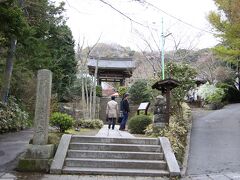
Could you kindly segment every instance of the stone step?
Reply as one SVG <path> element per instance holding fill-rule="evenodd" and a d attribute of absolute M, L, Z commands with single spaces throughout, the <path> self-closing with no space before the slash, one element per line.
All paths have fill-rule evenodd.
<path fill-rule="evenodd" d="M 138 144 L 155 145 L 159 145 L 160 143 L 158 138 L 113 138 L 103 137 L 85 136 L 73 135 L 71 141 L 71 142 L 88 143 L 102 143 L 119 144 Z"/>
<path fill-rule="evenodd" d="M 72 167 L 64 167 L 62 171 L 65 174 L 73 174 L 98 175 L 102 175 L 125 176 L 143 176 L 150 177 L 148 176 L 154 177 L 158 177 L 169 176 L 169 172 L 165 170 L 157 170 L 139 169 L 132 169 L 126 168 L 128 169 L 120 168 L 90 168 Z"/>
<path fill-rule="evenodd" d="M 68 150 L 68 152 L 67 157 L 72 158 L 85 158 L 109 159 L 134 159 L 151 160 L 163 160 L 163 153 L 149 152 L 131 152 L 113 151 L 99 151 L 81 150 Z"/>
<path fill-rule="evenodd" d="M 158 145 L 149 145 L 131 144 L 111 144 L 93 143 L 70 143 L 69 145 L 69 149 L 72 150 L 87 150 L 104 151 L 123 151 L 140 152 L 161 152 L 161 147 Z"/>
<path fill-rule="evenodd" d="M 82 167 L 101 168 L 124 168 L 128 167 L 130 169 L 150 169 L 161 170 L 159 169 L 165 170 L 167 169 L 167 165 L 165 161 L 157 160 L 159 161 L 147 160 L 140 160 L 120 159 L 88 159 L 70 158 L 66 158 L 65 161 L 65 166 L 70 167 Z"/>

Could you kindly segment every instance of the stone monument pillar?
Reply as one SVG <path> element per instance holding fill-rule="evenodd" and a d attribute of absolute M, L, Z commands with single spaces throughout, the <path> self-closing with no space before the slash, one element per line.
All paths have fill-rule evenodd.
<path fill-rule="evenodd" d="M 166 125 L 166 114 L 167 116 L 166 107 L 166 99 L 162 96 L 160 95 L 156 97 L 156 101 L 154 105 L 154 112 L 153 121 L 156 126 L 163 127 Z"/>
<path fill-rule="evenodd" d="M 52 72 L 46 69 L 38 70 L 37 81 L 37 85 L 36 104 L 35 108 L 34 127 L 33 144 L 30 144 L 26 152 L 22 158 L 20 158 L 18 166 L 18 170 L 27 171 L 48 171 L 50 167 L 49 160 L 53 158 L 54 149 L 54 145 L 50 144 L 47 144 L 48 140 L 48 130 L 50 111 L 51 90 L 52 78 Z"/>
<path fill-rule="evenodd" d="M 46 145 L 48 140 L 48 128 L 50 112 L 51 89 L 52 83 L 52 75 L 51 71 L 44 69 L 38 71 L 37 82 L 37 89 L 36 100 L 35 111 L 34 124 L 34 128 L 33 145 Z"/>

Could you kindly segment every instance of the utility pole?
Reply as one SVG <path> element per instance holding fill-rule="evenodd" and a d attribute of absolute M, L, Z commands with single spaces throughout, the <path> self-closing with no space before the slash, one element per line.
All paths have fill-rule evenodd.
<path fill-rule="evenodd" d="M 162 26 L 161 41 L 162 48 L 161 53 L 161 58 L 162 72 L 162 80 L 166 79 L 165 78 L 165 71 L 164 73 L 165 70 L 164 65 L 165 67 L 164 62 L 164 39 L 163 24 L 163 17 L 162 20 Z"/>
<path fill-rule="evenodd" d="M 163 24 L 164 26 L 163 19 L 162 17 L 162 25 L 161 40 L 161 59 L 162 73 L 162 80 L 166 79 L 165 78 L 165 63 L 164 56 L 164 52 L 165 38 L 173 34 L 171 33 L 166 34 L 168 35 L 164 35 L 164 29 Z"/>

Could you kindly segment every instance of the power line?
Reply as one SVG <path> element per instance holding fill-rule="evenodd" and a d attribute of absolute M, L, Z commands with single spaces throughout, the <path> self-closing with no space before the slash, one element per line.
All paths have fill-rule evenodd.
<path fill-rule="evenodd" d="M 142 4 L 143 3 L 145 3 L 150 6 L 158 10 L 159 11 L 160 11 L 165 14 L 172 18 L 177 20 L 182 23 L 191 27 L 195 29 L 203 31 L 207 33 L 209 33 L 215 35 L 213 32 L 209 31 L 206 30 L 195 26 L 187 22 L 182 20 L 167 12 L 161 9 L 155 5 L 146 1 L 147 0 L 143 0 Z"/>
<path fill-rule="evenodd" d="M 147 28 L 149 27 L 135 20 L 122 12 L 113 6 L 109 3 L 103 0 L 98 0 L 101 2 L 110 7 L 117 12 L 123 16 L 128 19 L 132 22 L 139 25 L 144 27 Z M 67 1 L 69 0 L 65 0 L 69 7 L 77 11 L 78 13 L 83 14 L 88 14 L 86 13 L 85 13 L 74 7 Z"/>
<path fill-rule="evenodd" d="M 136 0 L 134 1 L 139 1 L 139 2 L 147 4 L 147 5 L 152 7 L 165 14 L 174 19 L 175 19 L 180 22 L 195 29 L 205 32 L 210 34 L 215 35 L 215 33 L 206 30 L 193 25 L 185 21 L 184 21 L 177 17 L 161 9 L 155 5 L 146 1 L 147 0 L 140 0 L 142 1 Z M 145 28 L 148 28 L 149 30 L 149 26 L 139 22 L 135 20 L 129 16 L 125 14 L 119 10 L 109 3 L 104 0 L 98 0 L 108 6 L 117 12 L 121 15 L 128 19 L 133 23 L 137 24 Z M 88 14 L 86 13 L 85 13 L 72 6 L 71 5 L 68 1 L 69 0 L 65 0 L 70 8 L 71 8 L 77 11 L 78 13 L 83 14 Z"/>
<path fill-rule="evenodd" d="M 149 27 L 139 22 L 134 20 L 130 17 L 123 13 L 119 10 L 107 2 L 103 0 L 98 0 L 101 2 L 107 5 L 113 9 L 126 18 L 130 20 L 130 21 L 142 26 L 146 28 L 147 28 Z"/>

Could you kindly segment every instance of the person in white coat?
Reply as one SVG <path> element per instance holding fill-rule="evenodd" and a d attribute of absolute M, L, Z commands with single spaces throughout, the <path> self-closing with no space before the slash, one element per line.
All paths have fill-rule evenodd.
<path fill-rule="evenodd" d="M 112 128 L 113 130 L 115 126 L 118 113 L 118 104 L 115 100 L 115 96 L 112 96 L 110 101 L 107 104 L 106 112 L 108 123 L 108 127 L 110 130 L 111 126 L 112 124 Z"/>

